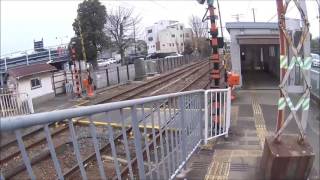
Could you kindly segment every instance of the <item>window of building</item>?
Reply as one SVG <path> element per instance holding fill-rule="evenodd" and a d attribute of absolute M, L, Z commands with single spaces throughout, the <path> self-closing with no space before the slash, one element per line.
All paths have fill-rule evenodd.
<path fill-rule="evenodd" d="M 34 78 L 32 79 L 31 80 L 31 89 L 34 89 L 41 88 L 41 82 L 40 78 Z"/>
<path fill-rule="evenodd" d="M 162 44 L 162 46 L 165 46 L 165 44 Z"/>
<path fill-rule="evenodd" d="M 182 37 L 182 34 L 180 34 L 180 37 Z"/>
<path fill-rule="evenodd" d="M 186 33 L 185 36 L 187 38 L 189 38 L 190 37 L 189 33 Z"/>
<path fill-rule="evenodd" d="M 153 37 L 148 37 L 148 41 L 153 41 Z"/>
<path fill-rule="evenodd" d="M 171 37 L 174 38 L 175 38 L 175 34 L 172 34 Z"/>
<path fill-rule="evenodd" d="M 181 43 L 181 46 L 183 46 L 183 43 Z"/>
<path fill-rule="evenodd" d="M 180 30 L 183 30 L 183 26 L 180 26 Z"/>
<path fill-rule="evenodd" d="M 274 46 L 270 46 L 269 49 L 269 56 L 271 57 L 275 57 L 275 47 Z"/>
<path fill-rule="evenodd" d="M 174 47 L 174 43 L 172 43 L 173 48 Z"/>
<path fill-rule="evenodd" d="M 150 29 L 146 32 L 151 33 L 152 33 L 152 29 Z"/>
<path fill-rule="evenodd" d="M 170 48 L 171 47 L 171 43 L 169 43 Z"/>

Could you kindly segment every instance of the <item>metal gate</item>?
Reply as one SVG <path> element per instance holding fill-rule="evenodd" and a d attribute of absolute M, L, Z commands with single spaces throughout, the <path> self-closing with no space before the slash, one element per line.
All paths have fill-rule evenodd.
<path fill-rule="evenodd" d="M 19 147 L 22 157 L 21 161 L 25 166 L 30 179 L 46 177 L 42 173 L 49 174 L 53 173 L 58 179 L 67 179 L 76 173 L 84 179 L 90 179 L 92 175 L 85 165 L 92 162 L 99 173 L 101 179 L 140 179 L 173 179 L 185 166 L 190 157 L 202 142 L 212 138 L 227 134 L 230 122 L 230 89 L 220 89 L 216 90 L 199 90 L 169 94 L 125 101 L 82 107 L 8 118 L 1 118 L 0 131 L 5 132 L 14 132 L 18 141 Z M 30 164 L 35 157 L 29 156 L 20 133 L 21 129 L 32 127 L 38 125 L 43 125 L 46 136 L 44 140 L 49 148 L 48 155 L 43 161 L 53 162 L 54 168 L 39 172 L 33 170 L 39 168 L 36 164 Z M 63 161 L 74 162 L 70 169 L 61 165 L 60 159 L 61 151 L 56 150 L 67 144 L 72 143 L 72 149 L 66 149 L 62 154 L 69 153 L 73 161 L 67 159 Z M 66 131 L 65 138 L 60 138 L 57 142 L 49 128 L 53 128 L 56 123 L 64 124 L 57 129 L 70 129 Z M 1 176 L 7 179 L 14 178 L 18 172 L 13 173 L 13 169 L 1 168 Z M 91 155 L 85 156 L 79 153 L 91 145 Z M 212 123 L 213 113 L 220 118 L 216 124 Z M 217 108 L 217 99 L 220 99 L 219 110 L 212 108 L 214 103 Z M 106 158 L 110 159 L 109 164 L 105 164 Z M 85 142 L 83 137 L 91 137 Z M 109 170 L 105 171 L 106 166 Z"/>
<path fill-rule="evenodd" d="M 5 94 L 0 94 L 0 109 L 1 109 L 0 113 L 0 117 L 7 117 L 20 115 L 24 115 L 33 113 L 33 106 L 32 101 L 30 97 L 27 93 L 9 93 L 9 92 Z"/>
<path fill-rule="evenodd" d="M 208 140 L 224 135 L 228 136 L 228 132 L 230 125 L 231 101 L 231 90 L 230 88 L 228 89 L 220 89 L 206 90 L 205 93 L 205 135 L 204 140 L 206 144 Z"/>

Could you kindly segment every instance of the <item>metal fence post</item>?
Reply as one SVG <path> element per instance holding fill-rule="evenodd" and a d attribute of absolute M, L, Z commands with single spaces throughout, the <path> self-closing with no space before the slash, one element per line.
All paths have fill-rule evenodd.
<path fill-rule="evenodd" d="M 127 72 L 127 78 L 129 82 L 130 79 L 129 70 L 129 66 L 127 62 L 126 68 Z"/>
<path fill-rule="evenodd" d="M 170 61 L 171 69 L 174 69 L 174 58 L 170 58 L 171 60 Z"/>
<path fill-rule="evenodd" d="M 109 76 L 108 69 L 107 67 L 106 71 L 107 85 L 108 86 L 110 86 Z"/>
<path fill-rule="evenodd" d="M 161 59 L 163 66 L 162 64 L 162 69 L 161 73 L 164 72 L 165 72 L 165 62 L 163 58 L 162 61 Z"/>
<path fill-rule="evenodd" d="M 230 125 L 230 121 L 231 107 L 231 89 L 229 86 L 227 94 L 227 100 L 226 115 L 226 133 L 225 137 L 228 137 L 228 134 Z"/>
<path fill-rule="evenodd" d="M 119 66 L 117 66 L 116 70 L 117 68 L 117 74 L 118 84 L 120 84 L 120 79 Z"/>
<path fill-rule="evenodd" d="M 134 141 L 136 153 L 137 160 L 139 172 L 139 179 L 146 179 L 144 167 L 143 155 L 142 150 L 141 140 L 142 138 L 139 128 L 139 124 L 137 114 L 136 106 L 134 105 L 131 109 L 132 122 L 132 126 L 134 135 Z"/>
<path fill-rule="evenodd" d="M 52 73 L 52 84 L 55 96 L 58 95 L 56 93 L 56 89 L 55 84 L 56 86 L 54 78 L 54 73 Z"/>
<path fill-rule="evenodd" d="M 205 112 L 204 110 L 205 116 L 205 120 L 204 124 L 205 122 L 204 137 L 204 143 L 207 144 L 208 134 L 208 91 L 205 91 L 204 94 L 204 108 Z"/>
<path fill-rule="evenodd" d="M 186 136 L 185 121 L 185 98 L 184 96 L 180 96 L 179 99 L 180 118 L 181 137 L 181 142 L 182 140 L 181 144 L 182 154 L 182 160 L 185 161 L 187 157 L 186 147 L 187 147 L 186 137 L 187 135 Z"/>

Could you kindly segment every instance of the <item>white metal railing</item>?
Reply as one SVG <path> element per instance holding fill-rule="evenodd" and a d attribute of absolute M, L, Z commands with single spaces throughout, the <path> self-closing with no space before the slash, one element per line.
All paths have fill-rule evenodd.
<path fill-rule="evenodd" d="M 228 136 L 228 132 L 230 125 L 231 101 L 231 90 L 230 88 L 228 89 L 219 89 L 209 90 L 205 91 L 205 138 L 205 142 L 206 144 L 208 140 L 224 135 Z"/>
<path fill-rule="evenodd" d="M 4 94 L 0 94 L 0 104 L 1 110 L 0 117 L 8 117 L 20 115 L 24 115 L 33 113 L 33 108 L 32 99 L 25 93 L 8 93 Z"/>
<path fill-rule="evenodd" d="M 1 118 L 1 124 L 0 129 L 2 133 L 14 131 L 22 158 L 20 163 L 25 165 L 21 171 L 1 167 L 1 175 L 5 178 L 12 178 L 22 171 L 26 171 L 31 179 L 40 178 L 45 178 L 45 174 L 56 174 L 55 178 L 61 179 L 70 178 L 75 172 L 84 179 L 90 178 L 93 176 L 86 165 L 90 162 L 97 162 L 95 167 L 98 171 L 101 179 L 111 178 L 124 179 L 173 179 L 185 165 L 193 153 L 204 139 L 204 135 L 208 133 L 208 115 L 204 119 L 204 112 L 208 112 L 209 102 L 213 102 L 213 98 L 208 99 L 208 95 L 214 93 L 218 94 L 225 99 L 223 108 L 230 108 L 230 89 L 207 91 L 201 90 L 189 91 L 118 102 L 88 106 L 29 115 Z M 54 166 L 51 170 L 33 171 L 37 166 L 34 159 L 39 158 L 35 156 L 29 156 L 20 131 L 25 128 L 33 127 L 39 125 L 43 125 L 43 129 L 50 153 L 41 163 L 53 162 Z M 64 133 L 64 138 L 53 140 L 53 135 L 50 129 L 51 125 L 56 123 L 65 124 L 59 127 L 70 129 Z M 224 129 L 222 134 L 227 134 L 230 122 L 230 110 L 220 108 L 226 117 Z M 64 154 L 70 154 L 70 159 L 63 160 L 74 164 L 68 166 L 73 168 L 62 167 L 58 157 Z M 56 150 L 60 147 L 71 142 L 73 148 L 65 148 L 62 154 Z M 106 158 L 112 159 L 111 165 L 102 160 Z M 89 154 L 81 154 L 85 149 L 91 149 Z M 106 165 L 109 170 L 105 171 Z M 88 139 L 83 141 L 84 137 Z M 205 123 L 207 128 L 204 129 Z"/>

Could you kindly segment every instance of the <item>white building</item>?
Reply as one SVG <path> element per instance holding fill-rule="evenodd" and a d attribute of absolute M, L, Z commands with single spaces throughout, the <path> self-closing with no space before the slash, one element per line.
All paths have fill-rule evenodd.
<path fill-rule="evenodd" d="M 155 53 L 166 53 L 173 52 L 182 53 L 184 50 L 185 41 L 187 40 L 191 40 L 192 38 L 192 32 L 191 28 L 185 28 L 183 24 L 178 22 L 178 21 L 167 20 L 163 20 L 158 22 L 157 22 L 152 26 L 146 28 L 146 40 L 147 44 L 148 54 Z"/>
<path fill-rule="evenodd" d="M 53 88 L 52 71 L 58 70 L 55 67 L 48 64 L 31 64 L 33 65 L 23 66 L 11 69 L 8 72 L 9 75 L 8 80 L 8 87 L 19 93 L 27 93 L 32 99 L 32 101 L 36 103 L 43 102 L 54 97 L 55 96 Z"/>

